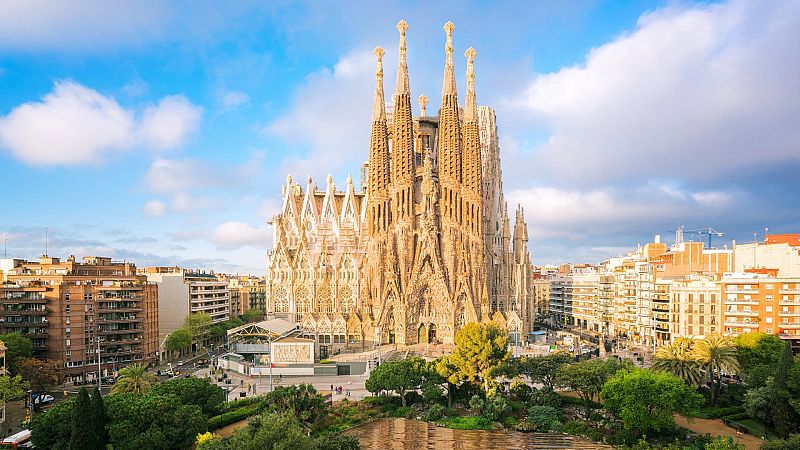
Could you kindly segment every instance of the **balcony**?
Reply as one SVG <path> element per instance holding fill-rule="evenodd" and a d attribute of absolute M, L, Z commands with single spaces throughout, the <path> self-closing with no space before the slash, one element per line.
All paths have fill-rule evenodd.
<path fill-rule="evenodd" d="M 139 312 L 143 312 L 144 308 L 140 307 L 130 307 L 108 308 L 100 306 L 97 310 L 98 313 L 122 313 Z"/>
<path fill-rule="evenodd" d="M 17 328 L 20 327 L 43 328 L 49 327 L 49 322 L 45 321 L 38 322 L 30 321 L 11 321 L 5 320 L 4 322 L 0 322 L 0 326 L 8 328 L 11 327 Z"/>
<path fill-rule="evenodd" d="M 779 300 L 779 305 L 789 305 L 787 306 L 796 305 L 800 305 L 800 299 L 796 299 L 798 300 Z"/>
<path fill-rule="evenodd" d="M 724 299 L 723 302 L 725 304 L 735 304 L 752 305 L 756 305 L 759 303 L 757 300 L 749 299 L 751 300 L 739 299 Z"/>
<path fill-rule="evenodd" d="M 789 289 L 780 289 L 779 292 L 781 294 L 796 295 L 800 295 L 800 286 L 799 288 Z"/>
<path fill-rule="evenodd" d="M 119 317 L 117 318 L 100 318 L 96 321 L 100 324 L 121 323 L 142 323 L 144 318 L 138 317 Z"/>
<path fill-rule="evenodd" d="M 143 333 L 144 329 L 113 329 L 109 330 L 105 329 L 100 329 L 99 334 L 111 335 L 132 334 L 139 334 Z"/>
<path fill-rule="evenodd" d="M 759 313 L 755 311 L 745 311 L 731 310 L 727 310 L 723 312 L 726 316 L 749 317 L 758 317 Z"/>
<path fill-rule="evenodd" d="M 786 317 L 800 317 L 800 311 L 792 312 L 785 312 L 779 311 L 778 314 L 779 316 Z"/>
<path fill-rule="evenodd" d="M 732 321 L 726 320 L 724 323 L 725 326 L 734 326 L 738 327 L 755 328 L 757 329 L 759 327 L 758 323 L 752 322 L 746 322 Z"/>
<path fill-rule="evenodd" d="M 800 323 L 780 323 L 779 325 L 778 323 L 778 328 L 787 329 L 800 329 Z"/>

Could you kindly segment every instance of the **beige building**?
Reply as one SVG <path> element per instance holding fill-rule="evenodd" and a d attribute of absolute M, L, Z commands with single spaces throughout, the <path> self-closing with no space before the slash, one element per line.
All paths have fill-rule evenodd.
<path fill-rule="evenodd" d="M 269 254 L 267 268 L 267 313 L 301 323 L 306 334 L 316 336 L 324 351 L 363 347 L 379 339 L 385 343 L 410 344 L 432 342 L 452 343 L 456 331 L 466 323 L 494 319 L 509 329 L 514 338 L 524 337 L 529 330 L 526 320 L 532 295 L 530 255 L 527 248 L 527 228 L 521 208 L 517 212 L 513 229 L 503 197 L 495 112 L 488 107 L 477 107 L 474 84 L 474 50 L 467 51 L 467 91 L 465 107 L 458 106 L 454 69 L 451 22 L 446 25 L 444 81 L 441 107 L 437 116 L 426 115 L 427 98 L 420 95 L 420 116 L 412 116 L 405 38 L 407 25 L 401 20 L 398 73 L 390 116 L 384 99 L 382 49 L 376 49 L 377 67 L 368 163 L 362 172 L 362 185 L 358 190 L 350 177 L 339 190 L 329 175 L 324 189 L 317 188 L 310 176 L 302 186 L 289 176 L 282 192 L 282 209 L 274 219 L 274 247 Z"/>
<path fill-rule="evenodd" d="M 135 266 L 131 263 L 115 262 L 105 257 L 86 257 L 79 263 L 71 255 L 66 261 L 44 256 L 36 262 L 18 261 L 7 273 L 7 280 L 0 288 L 0 301 L 2 305 L 0 333 L 17 332 L 31 339 L 36 356 L 55 360 L 64 363 L 66 377 L 73 379 L 90 379 L 97 376 L 98 366 L 104 375 L 134 362 L 147 362 L 156 360 L 158 344 L 158 291 L 156 286 L 137 274 Z"/>
<path fill-rule="evenodd" d="M 672 282 L 670 286 L 671 301 L 669 314 L 670 318 L 670 339 L 673 340 L 678 337 L 696 338 L 701 339 L 711 334 L 723 331 L 722 325 L 722 295 L 720 282 L 712 279 L 700 277 L 691 277 Z"/>
<path fill-rule="evenodd" d="M 783 234 L 781 235 L 766 235 L 764 242 L 744 244 L 735 244 L 734 249 L 734 258 L 735 262 L 733 272 L 740 273 L 753 269 L 777 269 L 777 275 L 785 277 L 800 277 L 800 234 Z"/>

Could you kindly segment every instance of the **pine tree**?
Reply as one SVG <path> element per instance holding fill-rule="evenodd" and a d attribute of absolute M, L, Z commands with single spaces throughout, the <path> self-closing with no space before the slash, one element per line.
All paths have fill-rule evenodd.
<path fill-rule="evenodd" d="M 104 401 L 99 389 L 95 387 L 94 391 L 91 398 L 91 405 L 93 416 L 93 428 L 97 434 L 99 444 L 98 449 L 103 450 L 109 441 L 106 425 L 108 421 L 106 409 Z"/>
<path fill-rule="evenodd" d="M 99 448 L 99 440 L 96 431 L 93 426 L 94 418 L 92 411 L 91 400 L 87 391 L 85 388 L 81 388 L 75 403 L 72 414 L 72 427 L 68 450 L 84 450 L 89 449 L 93 450 Z"/>
<path fill-rule="evenodd" d="M 772 409 L 772 418 L 775 429 L 777 433 L 785 438 L 796 431 L 798 422 L 800 418 L 791 406 L 789 402 L 790 398 L 790 393 L 787 384 L 787 378 L 791 370 L 794 363 L 790 346 L 788 342 L 784 345 L 784 350 L 778 363 L 774 378 L 774 386 L 775 398 Z"/>

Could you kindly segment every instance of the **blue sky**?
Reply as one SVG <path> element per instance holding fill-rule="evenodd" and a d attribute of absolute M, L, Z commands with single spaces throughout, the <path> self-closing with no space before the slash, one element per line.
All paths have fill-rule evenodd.
<path fill-rule="evenodd" d="M 477 101 L 497 108 L 507 200 L 525 205 L 535 263 L 594 262 L 631 250 L 656 234 L 669 235 L 680 224 L 690 229 L 711 226 L 727 234 L 719 243 L 753 239 L 753 233 L 800 231 L 800 83 L 800 1 L 661 2 L 627 1 L 459 2 L 240 2 L 138 1 L 8 1 L 0 3 L 0 183 L 5 201 L 0 213 L 0 232 L 7 243 L 9 257 L 35 258 L 44 251 L 44 227 L 49 229 L 49 253 L 54 256 L 101 254 L 144 264 L 175 264 L 234 272 L 262 273 L 272 233 L 265 221 L 277 211 L 281 184 L 288 172 L 303 180 L 309 172 L 321 186 L 328 172 L 341 184 L 367 155 L 376 44 L 386 48 L 386 91 L 393 91 L 397 48 L 396 22 L 403 17 L 409 24 L 408 50 L 412 95 L 427 94 L 435 111 L 441 87 L 445 21 L 453 20 L 459 90 L 465 90 L 463 50 L 475 46 Z"/>

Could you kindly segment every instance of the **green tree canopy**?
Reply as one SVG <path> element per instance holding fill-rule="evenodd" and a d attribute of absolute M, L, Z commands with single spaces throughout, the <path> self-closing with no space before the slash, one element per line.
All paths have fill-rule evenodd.
<path fill-rule="evenodd" d="M 627 369 L 619 372 L 605 383 L 600 393 L 605 407 L 623 422 L 623 427 L 637 436 L 648 435 L 674 428 L 673 413 L 677 412 L 689 417 L 696 416 L 704 400 L 702 396 L 676 376 L 665 372 L 654 372 L 643 369 Z"/>
<path fill-rule="evenodd" d="M 797 410 L 793 407 L 792 403 L 798 400 L 797 396 L 800 392 L 793 393 L 789 384 L 795 370 L 795 364 L 792 354 L 790 344 L 786 342 L 782 353 L 777 365 L 773 383 L 774 389 L 774 400 L 772 406 L 772 421 L 776 432 L 780 435 L 785 438 L 798 431 L 798 423 L 800 423 L 800 415 Z"/>
<path fill-rule="evenodd" d="M 99 389 L 95 387 L 91 397 L 92 427 L 97 434 L 101 449 L 105 449 L 109 441 L 108 433 L 107 431 L 108 419 L 107 412 L 104 400 Z"/>
<path fill-rule="evenodd" d="M 170 449 L 191 449 L 197 435 L 208 430 L 207 420 L 199 406 L 182 404 L 179 398 L 170 394 L 153 394 L 148 392 L 144 394 L 126 393 L 113 394 L 105 399 L 109 420 L 108 434 L 110 442 L 115 450 Z"/>
<path fill-rule="evenodd" d="M 91 400 L 86 388 L 82 387 L 79 392 L 72 411 L 71 423 L 72 425 L 68 448 L 70 450 L 102 450 L 104 447 L 101 443 L 100 437 L 95 427 L 94 416 L 92 409 Z"/>
<path fill-rule="evenodd" d="M 268 412 L 252 418 L 246 427 L 238 430 L 230 437 L 225 439 L 216 438 L 202 442 L 198 445 L 197 450 L 315 450 L 321 448 L 316 439 L 309 437 L 297 419 L 289 413 Z"/>
<path fill-rule="evenodd" d="M 400 395 L 401 399 L 402 405 L 406 407 L 406 402 L 405 393 L 409 390 L 416 389 L 422 383 L 426 368 L 424 360 L 418 357 L 412 357 L 400 360 L 387 361 L 383 363 L 375 369 L 371 371 L 370 375 L 365 384 L 366 389 L 371 392 L 375 393 L 386 390 L 395 392 Z"/>
<path fill-rule="evenodd" d="M 34 415 L 31 422 L 32 441 L 37 448 L 56 450 L 63 450 L 67 449 L 70 441 L 72 426 L 72 415 L 76 399 L 70 398 L 56 404 L 50 408 L 44 413 Z"/>
<path fill-rule="evenodd" d="M 737 351 L 732 341 L 718 332 L 707 336 L 702 340 L 698 341 L 694 346 L 693 353 L 694 357 L 711 377 L 715 385 L 711 397 L 711 404 L 715 405 L 721 389 L 721 377 L 723 373 L 728 374 L 736 374 L 740 372 L 740 367 L 737 358 Z"/>
<path fill-rule="evenodd" d="M 29 383 L 23 379 L 20 375 L 13 376 L 3 375 L 0 378 L 0 403 L 5 403 L 11 400 L 21 398 L 25 396 L 29 387 Z"/>
<path fill-rule="evenodd" d="M 184 328 L 188 330 L 192 338 L 194 339 L 202 336 L 209 332 L 209 328 L 212 323 L 212 317 L 206 313 L 192 313 L 187 316 L 184 322 Z"/>
<path fill-rule="evenodd" d="M 268 410 L 284 413 L 288 413 L 299 420 L 304 427 L 311 428 L 324 415 L 327 408 L 325 400 L 316 390 L 312 385 L 306 384 L 283 386 L 277 388 L 272 392 L 268 394 L 264 401 Z"/>
<path fill-rule="evenodd" d="M 653 368 L 657 370 L 661 370 L 677 376 L 685 381 L 689 385 L 696 386 L 700 384 L 703 378 L 703 372 L 701 364 L 695 357 L 693 350 L 694 345 L 692 341 L 684 338 L 659 348 L 656 352 Z"/>
<path fill-rule="evenodd" d="M 6 369 L 12 374 L 16 374 L 18 361 L 23 358 L 28 358 L 33 356 L 33 346 L 31 340 L 19 333 L 9 333 L 0 335 L 0 340 L 7 346 L 6 355 Z"/>
<path fill-rule="evenodd" d="M 479 382 L 485 393 L 489 394 L 493 388 L 494 372 L 510 355 L 508 348 L 509 333 L 497 325 L 491 322 L 487 324 L 468 323 L 456 333 L 455 340 L 456 347 L 448 359 L 456 368 L 459 373 L 459 378 L 475 383 Z"/>
<path fill-rule="evenodd" d="M 249 309 L 243 313 L 240 317 L 244 322 L 249 323 L 260 321 L 264 316 L 264 312 L 259 309 Z"/>
<path fill-rule="evenodd" d="M 776 336 L 761 332 L 741 333 L 734 341 L 737 351 L 737 357 L 741 370 L 741 375 L 750 387 L 757 387 L 765 385 L 768 378 L 774 375 L 778 362 L 783 351 L 784 344 L 782 340 Z"/>
<path fill-rule="evenodd" d="M 172 333 L 167 337 L 166 342 L 166 347 L 168 351 L 180 351 L 186 349 L 191 346 L 192 342 L 192 334 L 186 327 L 182 327 Z"/>
<path fill-rule="evenodd" d="M 118 379 L 112 390 L 113 393 L 123 393 L 127 392 L 134 393 L 141 393 L 146 391 L 159 380 L 155 375 L 148 373 L 143 365 L 138 363 L 134 363 L 120 370 Z"/>
<path fill-rule="evenodd" d="M 563 365 L 558 369 L 556 377 L 556 384 L 574 391 L 580 396 L 587 408 L 587 416 L 591 404 L 599 394 L 607 380 L 624 367 L 630 368 L 630 363 L 622 363 L 614 358 L 605 359 L 595 358 L 584 360 L 577 363 Z"/>
<path fill-rule="evenodd" d="M 61 383 L 62 379 L 63 365 L 57 361 L 47 359 L 29 358 L 22 358 L 17 363 L 17 371 L 22 377 L 30 382 L 30 386 L 33 391 L 39 393 L 50 391 L 55 386 Z"/>
<path fill-rule="evenodd" d="M 205 379 L 192 377 L 184 378 L 174 379 L 158 383 L 152 386 L 149 392 L 153 395 L 173 395 L 180 399 L 181 403 L 185 405 L 194 405 L 199 406 L 204 414 L 208 417 L 218 414 L 221 406 L 225 400 L 225 390 Z"/>
<path fill-rule="evenodd" d="M 534 383 L 541 383 L 552 390 L 555 386 L 555 381 L 557 370 L 562 366 L 572 361 L 572 356 L 568 353 L 563 351 L 559 351 L 540 356 L 524 357 L 520 358 L 520 372 L 524 374 Z"/>

